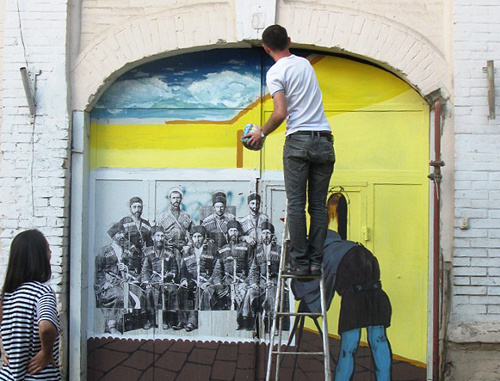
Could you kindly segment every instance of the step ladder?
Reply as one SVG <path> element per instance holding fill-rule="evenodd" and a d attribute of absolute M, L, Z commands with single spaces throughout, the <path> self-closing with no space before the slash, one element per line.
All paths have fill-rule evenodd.
<path fill-rule="evenodd" d="M 320 283 L 320 291 L 321 313 L 305 312 L 289 312 L 284 310 L 286 292 L 286 282 L 290 279 L 294 279 L 306 281 L 319 278 L 310 276 L 298 276 L 286 274 L 285 270 L 286 262 L 285 258 L 290 242 L 289 237 L 287 211 L 287 205 L 285 205 L 285 214 L 284 227 L 281 251 L 276 296 L 273 314 L 272 328 L 271 328 L 266 377 L 266 381 L 271 381 L 273 356 L 276 356 L 275 369 L 275 381 L 279 380 L 280 361 L 282 356 L 323 356 L 325 381 L 331 381 L 331 375 L 329 345 L 327 318 L 327 311 L 325 295 L 323 274 L 319 277 Z M 297 346 L 297 351 L 288 350 L 297 326 L 297 324 L 294 325 L 290 338 L 286 346 L 282 351 L 282 334 L 283 320 L 287 317 L 294 317 L 301 320 L 302 327 L 305 317 L 309 317 L 313 319 L 317 327 L 322 338 L 323 347 L 323 351 L 319 352 L 313 351 L 298 351 L 300 341 Z M 320 316 L 322 319 L 322 333 L 319 328 L 317 320 Z"/>

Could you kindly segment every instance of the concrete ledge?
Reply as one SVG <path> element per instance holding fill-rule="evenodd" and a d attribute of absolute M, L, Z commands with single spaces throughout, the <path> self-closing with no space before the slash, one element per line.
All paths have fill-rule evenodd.
<path fill-rule="evenodd" d="M 500 344 L 500 322 L 475 322 L 471 323 L 459 322 L 452 322 L 449 327 L 448 332 L 448 340 L 450 343 L 463 344 L 479 343 L 490 344 Z"/>

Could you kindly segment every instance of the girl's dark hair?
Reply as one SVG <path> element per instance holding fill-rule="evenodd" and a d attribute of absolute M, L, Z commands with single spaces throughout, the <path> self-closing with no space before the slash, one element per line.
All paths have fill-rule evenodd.
<path fill-rule="evenodd" d="M 342 240 L 347 240 L 347 228 L 348 216 L 347 201 L 344 195 L 339 192 L 335 193 L 331 194 L 327 201 L 328 219 L 328 224 L 333 219 L 337 218 L 338 226 L 338 232 Z"/>
<path fill-rule="evenodd" d="M 264 31 L 262 35 L 262 42 L 272 50 L 281 51 L 287 48 L 288 44 L 288 37 L 287 32 L 285 28 L 279 25 L 274 25 L 267 27 Z"/>
<path fill-rule="evenodd" d="M 51 276 L 51 271 L 50 260 L 48 254 L 48 243 L 44 235 L 36 229 L 32 229 L 19 233 L 13 240 L 11 244 L 9 258 L 5 280 L 2 291 L 2 294 L 13 292 L 25 282 L 34 281 L 47 282 Z"/>

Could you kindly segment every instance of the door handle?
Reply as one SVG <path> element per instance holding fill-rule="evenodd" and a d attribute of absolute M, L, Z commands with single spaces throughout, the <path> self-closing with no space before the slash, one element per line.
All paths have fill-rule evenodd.
<path fill-rule="evenodd" d="M 370 240 L 371 238 L 371 232 L 369 227 L 365 226 L 363 226 L 362 229 L 362 235 L 363 239 L 365 242 Z"/>

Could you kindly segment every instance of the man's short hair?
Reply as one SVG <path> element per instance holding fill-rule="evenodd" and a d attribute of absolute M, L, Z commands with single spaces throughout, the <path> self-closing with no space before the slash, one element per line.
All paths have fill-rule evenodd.
<path fill-rule="evenodd" d="M 136 196 L 134 197 L 132 197 L 129 201 L 129 207 L 133 205 L 135 203 L 141 203 L 139 204 L 143 205 L 143 202 L 141 198 Z"/>
<path fill-rule="evenodd" d="M 267 46 L 270 49 L 276 51 L 282 51 L 286 49 L 288 45 L 288 36 L 287 32 L 285 28 L 279 25 L 274 25 L 267 27 L 264 31 L 262 35 L 262 40 L 263 44 Z"/>
<path fill-rule="evenodd" d="M 251 193 L 247 198 L 247 203 L 250 203 L 250 201 L 255 200 L 257 200 L 260 204 L 261 200 L 261 196 L 259 194 L 255 193 Z"/>

